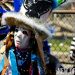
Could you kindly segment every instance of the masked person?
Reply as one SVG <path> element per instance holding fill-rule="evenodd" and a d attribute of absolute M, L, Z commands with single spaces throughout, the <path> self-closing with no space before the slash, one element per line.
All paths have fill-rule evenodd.
<path fill-rule="evenodd" d="M 30 5 L 29 7 L 27 6 L 29 9 L 26 11 L 23 4 L 19 13 L 12 12 L 8 12 L 3 15 L 2 20 L 2 24 L 5 25 L 16 26 L 15 31 L 12 31 L 14 32 L 8 34 L 5 45 L 1 51 L 2 51 L 1 54 L 5 53 L 5 56 L 4 56 L 7 61 L 7 64 L 3 65 L 3 66 L 1 65 L 1 67 L 2 74 L 6 73 L 8 75 L 7 73 L 9 73 L 13 75 L 20 75 L 18 74 L 22 75 L 25 74 L 29 75 L 33 74 L 31 75 L 46 75 L 44 74 L 50 75 L 50 71 L 46 68 L 46 63 L 44 57 L 44 55 L 42 47 L 43 47 L 42 42 L 44 40 L 48 37 L 46 36 L 51 36 L 50 32 L 48 28 L 44 23 L 42 24 L 38 23 L 35 18 L 33 20 L 33 17 L 35 17 L 46 20 L 46 16 L 48 17 L 49 14 L 51 10 L 49 12 L 49 5 L 51 5 L 51 0 L 49 3 L 46 1 L 39 1 L 37 3 L 33 3 L 30 8 Z M 44 10 L 42 10 L 43 8 L 42 2 L 43 2 L 43 5 L 45 2 L 45 7 L 46 6 Z M 39 10 L 38 6 L 39 7 L 38 5 L 39 5 L 41 6 Z M 2 70 L 3 68 L 4 65 L 4 68 L 7 70 Z M 13 39 L 12 35 L 13 33 L 14 37 Z M 3 57 L 2 61 L 3 63 L 4 59 Z M 6 68 L 5 67 L 7 67 L 8 65 L 8 69 Z M 47 2 L 48 4 L 47 6 L 46 4 Z M 32 10 L 32 11 L 29 10 L 33 9 Z M 42 14 L 44 13 L 45 15 Z M 24 8 L 24 12 L 23 10 Z M 45 13 L 46 11 L 46 15 Z M 42 22 L 44 22 L 43 20 Z M 28 55 L 27 53 L 28 51 Z M 36 11 L 37 10 L 39 11 Z"/>
<path fill-rule="evenodd" d="M 31 19 L 30 19 L 26 16 L 23 15 L 19 13 L 12 12 L 9 12 L 5 13 L 2 17 L 2 25 L 16 26 L 14 30 L 14 31 L 8 33 L 8 36 L 7 34 L 5 45 L 1 48 L 0 52 L 1 50 L 0 54 L 4 54 L 4 55 L 1 61 L 0 72 L 1 70 L 2 74 L 6 73 L 7 75 L 11 74 L 12 75 L 20 75 L 18 74 L 22 75 L 26 74 L 27 75 L 44 75 L 46 71 L 44 70 L 46 70 L 46 66 L 45 62 L 44 55 L 42 48 L 43 47 L 42 44 L 42 40 L 43 40 L 49 35 L 49 31 L 44 26 L 39 24 L 39 27 L 38 24 L 36 22 Z M 1 64 L 5 63 L 4 64 L 4 65 Z"/>

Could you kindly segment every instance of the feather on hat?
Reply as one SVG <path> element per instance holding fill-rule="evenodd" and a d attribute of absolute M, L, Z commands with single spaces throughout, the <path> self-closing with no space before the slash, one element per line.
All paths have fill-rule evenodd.
<path fill-rule="evenodd" d="M 20 27 L 26 29 L 32 30 L 35 34 L 38 33 L 41 37 L 43 40 L 47 38 L 48 36 L 52 36 L 50 34 L 49 28 L 48 30 L 46 26 L 45 28 L 45 25 L 38 23 L 34 20 L 32 18 L 28 17 L 27 16 L 22 14 L 18 12 L 19 13 L 15 12 L 7 12 L 2 15 L 2 19 L 1 24 L 4 25 L 14 26 L 14 25 L 18 27 Z"/>

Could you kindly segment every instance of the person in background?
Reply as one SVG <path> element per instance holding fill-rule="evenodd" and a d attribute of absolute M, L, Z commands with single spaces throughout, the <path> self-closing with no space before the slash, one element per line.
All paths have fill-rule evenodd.
<path fill-rule="evenodd" d="M 73 61 L 75 61 L 75 38 L 74 36 L 71 42 L 70 49 L 70 59 Z"/>
<path fill-rule="evenodd" d="M 31 19 L 26 16 L 25 16 L 20 13 L 12 12 L 8 12 L 4 14 L 3 13 L 1 24 L 2 22 L 2 25 L 16 26 L 14 27 L 15 29 L 9 32 L 6 38 L 6 41 L 3 47 L 1 48 L 0 53 L 1 54 L 4 56 L 1 58 L 0 66 L 0 70 L 2 75 L 6 73 L 7 75 L 11 74 L 12 75 L 25 75 L 23 74 L 30 75 L 49 75 L 48 71 L 46 67 L 45 58 L 44 60 L 43 46 L 42 41 L 48 37 L 49 35 L 50 37 L 49 32 L 47 29 L 47 28 L 44 27 L 44 25 L 39 24 L 39 27 L 38 25 L 35 21 Z M 13 17 L 12 15 L 13 13 Z"/>

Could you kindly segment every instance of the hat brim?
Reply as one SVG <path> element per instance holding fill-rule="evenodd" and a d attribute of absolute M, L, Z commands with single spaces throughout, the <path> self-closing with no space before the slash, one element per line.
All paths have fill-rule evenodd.
<path fill-rule="evenodd" d="M 50 37 L 50 32 L 45 26 L 45 25 L 35 22 L 34 19 L 31 18 L 26 16 L 27 15 L 22 15 L 21 13 L 11 12 L 7 12 L 3 14 L 1 24 L 3 25 L 7 25 L 11 26 L 15 25 L 15 26 L 24 28 L 25 29 L 32 30 L 35 34 L 35 31 L 39 33 L 38 34 L 43 38 L 41 39 L 46 39 L 49 35 Z"/>

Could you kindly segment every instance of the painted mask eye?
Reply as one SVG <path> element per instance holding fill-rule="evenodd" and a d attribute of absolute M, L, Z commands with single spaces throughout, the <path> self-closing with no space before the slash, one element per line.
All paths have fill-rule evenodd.
<path fill-rule="evenodd" d="M 17 29 L 16 27 L 15 32 L 18 32 L 18 28 Z"/>
<path fill-rule="evenodd" d="M 23 31 L 23 35 L 24 34 L 28 36 L 28 32 L 27 31 Z"/>

